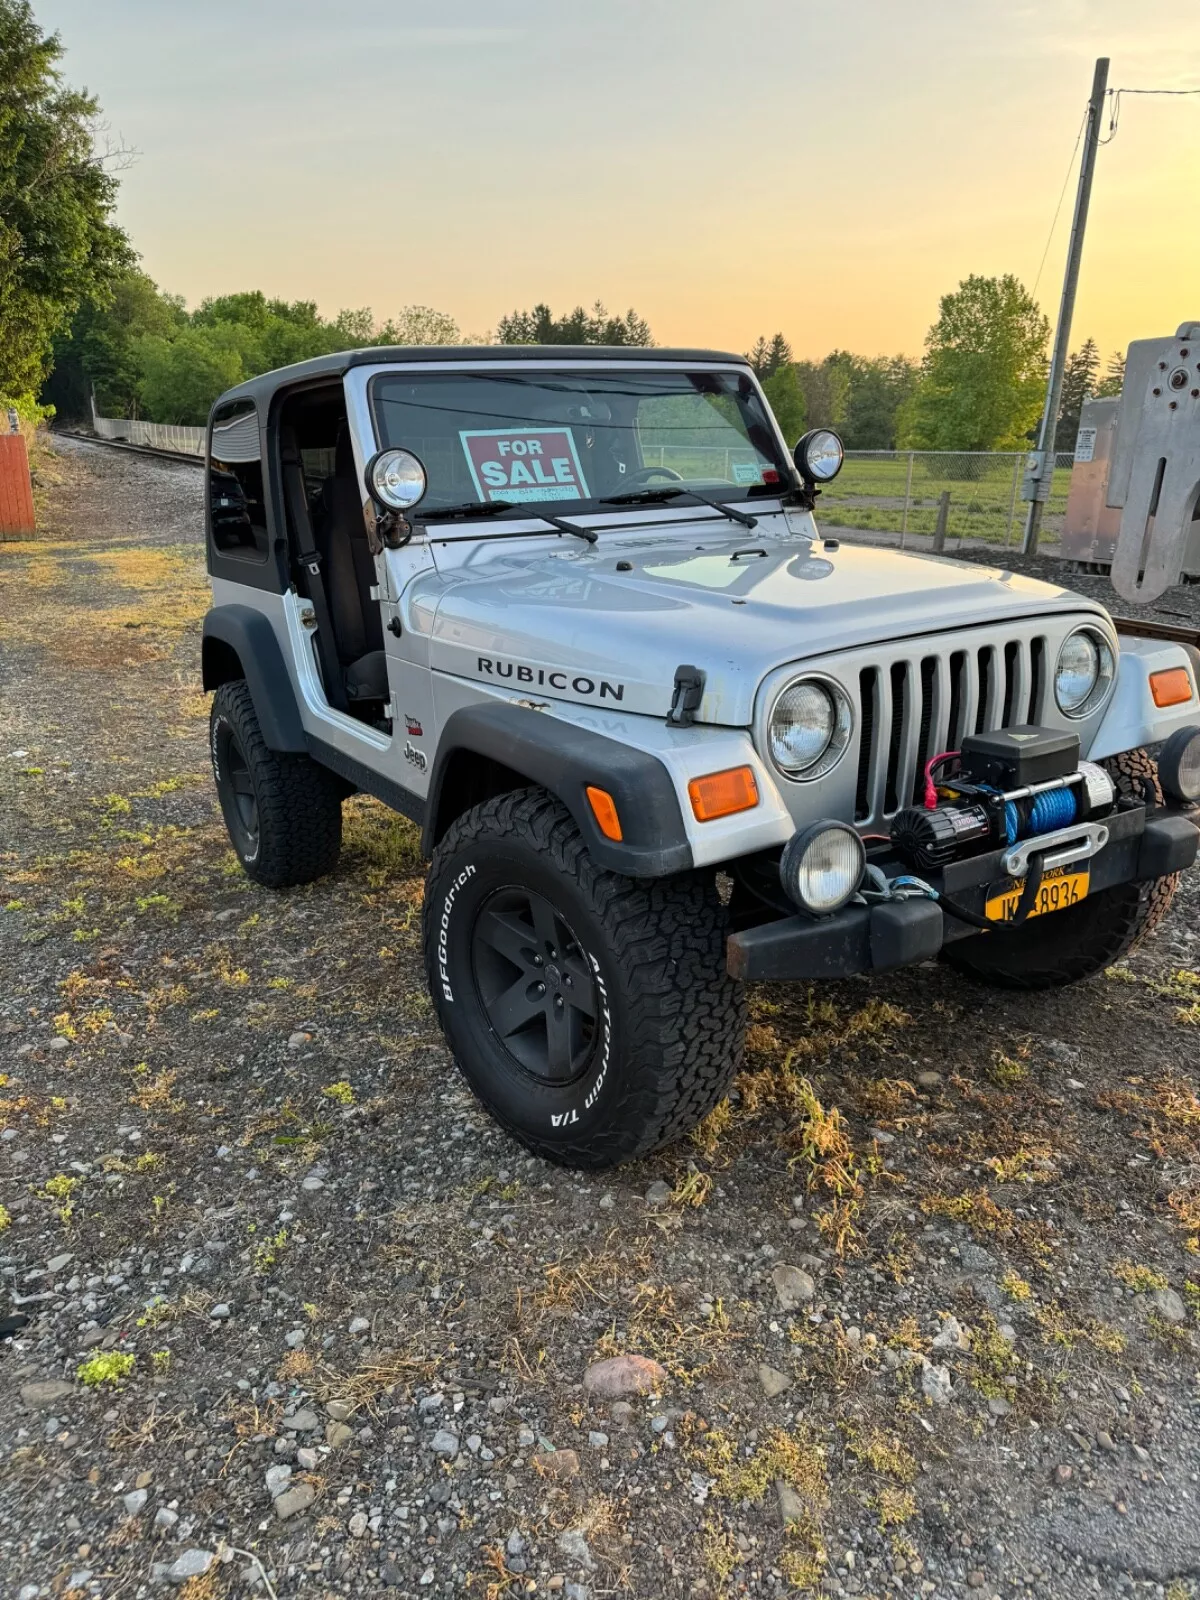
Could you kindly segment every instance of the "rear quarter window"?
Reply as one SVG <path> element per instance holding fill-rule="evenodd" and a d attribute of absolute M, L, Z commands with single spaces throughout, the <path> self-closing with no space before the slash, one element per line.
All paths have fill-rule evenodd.
<path fill-rule="evenodd" d="M 214 548 L 223 554 L 265 562 L 268 550 L 260 435 L 255 402 L 244 398 L 219 407 L 213 416 L 210 430 L 207 490 L 210 529 Z"/>

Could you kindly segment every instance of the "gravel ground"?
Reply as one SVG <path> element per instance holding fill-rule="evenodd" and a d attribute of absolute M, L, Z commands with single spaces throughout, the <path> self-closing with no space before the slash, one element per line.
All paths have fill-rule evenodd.
<path fill-rule="evenodd" d="M 1199 882 L 1190 874 L 1158 936 L 1105 978 L 1051 996 L 1013 997 L 974 988 L 941 966 L 814 990 L 756 989 L 746 1069 L 728 1103 L 687 1143 L 601 1179 L 570 1174 L 528 1158 L 489 1123 L 461 1084 L 431 1018 L 417 946 L 423 870 L 412 828 L 367 799 L 349 801 L 341 867 L 312 888 L 274 896 L 239 875 L 210 788 L 197 657 L 206 590 L 198 545 L 200 474 L 68 442 L 39 464 L 42 540 L 0 548 L 0 1312 L 31 1319 L 0 1351 L 0 1594 L 262 1596 L 734 1596 L 1191 1596 L 1199 1591 L 1200 1109 L 1196 1082 L 1200 1011 Z"/>

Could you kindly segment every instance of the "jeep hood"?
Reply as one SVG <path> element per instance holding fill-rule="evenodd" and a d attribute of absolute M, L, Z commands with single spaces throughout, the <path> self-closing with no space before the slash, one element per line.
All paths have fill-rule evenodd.
<path fill-rule="evenodd" d="M 466 564 L 418 579 L 405 597 L 411 625 L 430 636 L 431 668 L 506 689 L 523 698 L 575 700 L 663 717 L 669 709 L 676 669 L 684 663 L 703 669 L 707 685 L 696 720 L 731 726 L 750 725 L 757 686 L 773 668 L 850 648 L 976 625 L 1002 625 L 1018 618 L 1072 611 L 1104 615 L 1100 606 L 1062 588 L 972 562 L 844 544 L 832 550 L 803 538 L 764 536 L 765 517 L 758 529 L 724 539 L 705 528 L 657 536 L 636 532 L 586 548 L 563 547 L 500 556 L 487 543 L 475 548 Z"/>

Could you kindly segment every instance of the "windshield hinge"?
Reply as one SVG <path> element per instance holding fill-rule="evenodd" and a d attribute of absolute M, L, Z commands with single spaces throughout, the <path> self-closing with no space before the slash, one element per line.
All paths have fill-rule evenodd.
<path fill-rule="evenodd" d="M 695 721 L 695 714 L 702 700 L 706 679 L 704 671 L 692 665 L 682 665 L 676 668 L 671 706 L 666 721 L 669 726 L 689 726 Z"/>

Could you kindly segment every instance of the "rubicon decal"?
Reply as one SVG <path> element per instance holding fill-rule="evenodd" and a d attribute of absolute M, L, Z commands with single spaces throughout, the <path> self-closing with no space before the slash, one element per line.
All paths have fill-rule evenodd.
<path fill-rule="evenodd" d="M 620 702 L 624 699 L 625 685 L 598 677 L 518 663 L 480 655 L 477 659 L 477 671 L 482 676 L 513 681 L 528 685 L 535 685 L 552 691 L 571 692 L 577 695 Z"/>

